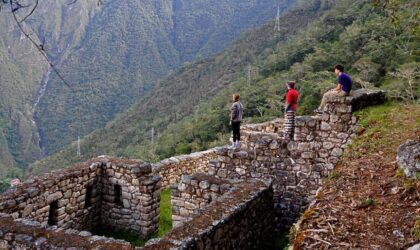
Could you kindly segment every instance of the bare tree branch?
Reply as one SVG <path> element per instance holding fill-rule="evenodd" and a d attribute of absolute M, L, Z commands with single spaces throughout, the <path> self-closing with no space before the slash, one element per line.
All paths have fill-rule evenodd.
<path fill-rule="evenodd" d="M 21 21 L 19 21 L 17 15 L 16 16 L 16 11 L 24 7 L 17 1 L 10 0 L 10 2 L 9 2 L 12 15 L 17 25 L 20 30 L 30 41 L 37 49 L 46 60 L 47 62 L 60 79 L 65 85 L 71 89 L 72 89 L 70 85 L 64 78 L 49 58 L 47 53 L 46 53 L 42 44 L 38 44 L 24 29 L 22 25 Z M 28 16 L 23 19 L 23 20 L 27 18 Z M 16 6 L 13 5 L 15 4 Z"/>
<path fill-rule="evenodd" d="M 24 22 L 27 18 L 33 14 L 38 5 L 39 1 L 40 0 L 35 0 L 35 4 L 31 11 L 19 22 Z"/>

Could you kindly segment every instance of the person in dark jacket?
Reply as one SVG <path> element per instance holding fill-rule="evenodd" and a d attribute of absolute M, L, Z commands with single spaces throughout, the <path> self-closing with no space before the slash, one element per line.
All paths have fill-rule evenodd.
<path fill-rule="evenodd" d="M 231 127 L 232 125 L 233 137 L 233 144 L 229 147 L 232 149 L 241 147 L 240 146 L 240 125 L 242 121 L 243 107 L 239 100 L 241 95 L 237 94 L 233 94 L 232 98 L 233 102 L 231 109 L 230 122 Z"/>
<path fill-rule="evenodd" d="M 292 138 L 294 134 L 295 122 L 295 112 L 297 108 L 297 103 L 299 94 L 295 89 L 296 82 L 287 82 L 287 86 L 288 90 L 286 94 L 285 111 L 284 128 L 285 136 L 289 138 Z"/>
<path fill-rule="evenodd" d="M 346 97 L 344 96 L 349 96 L 352 88 L 352 81 L 350 77 L 350 76 L 345 73 L 344 72 L 344 68 L 342 65 L 338 64 L 334 66 L 334 70 L 335 74 L 338 78 L 338 82 L 337 87 L 329 91 L 324 94 L 319 108 L 315 111 L 318 113 L 322 112 L 322 111 L 326 104 L 326 100 L 330 97 L 337 96 Z"/>

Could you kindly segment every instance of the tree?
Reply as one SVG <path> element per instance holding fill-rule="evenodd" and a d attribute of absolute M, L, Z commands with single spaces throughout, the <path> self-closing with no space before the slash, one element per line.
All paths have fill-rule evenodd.
<path fill-rule="evenodd" d="M 395 98 L 404 100 L 405 101 L 410 101 L 414 103 L 419 102 L 420 94 L 420 64 L 415 62 L 411 63 L 407 63 L 402 65 L 395 71 L 388 74 L 393 77 L 392 84 L 386 87 L 390 91 L 390 95 Z"/>

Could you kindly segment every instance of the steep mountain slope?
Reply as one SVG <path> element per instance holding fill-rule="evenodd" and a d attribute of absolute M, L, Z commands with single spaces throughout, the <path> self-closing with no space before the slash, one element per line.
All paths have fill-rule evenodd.
<path fill-rule="evenodd" d="M 240 92 L 245 106 L 245 116 L 248 120 L 263 121 L 281 115 L 282 96 L 285 91 L 284 82 L 291 79 L 297 80 L 300 93 L 299 113 L 308 114 L 318 105 L 324 91 L 334 86 L 335 77 L 331 71 L 332 66 L 337 63 L 344 64 L 353 78 L 356 87 L 364 86 L 385 88 L 400 98 L 407 98 L 417 102 L 420 95 L 420 88 L 418 83 L 419 57 L 413 50 L 418 47 L 419 35 L 418 3 L 414 1 L 396 1 L 382 9 L 368 1 L 340 0 L 342 1 L 300 1 L 295 9 L 284 15 L 281 21 L 282 25 L 279 32 L 273 32 L 273 24 L 245 34 L 231 47 L 217 56 L 194 64 L 185 68 L 164 82 L 144 99 L 119 116 L 106 127 L 91 134 L 82 140 L 82 157 L 76 157 L 76 144 L 51 157 L 35 164 L 31 168 L 32 174 L 38 174 L 56 167 L 62 167 L 93 156 L 103 154 L 143 158 L 151 161 L 177 154 L 200 150 L 216 145 L 225 143 L 229 131 L 228 120 L 230 97 L 233 92 Z M 249 63 L 254 67 L 250 87 L 245 79 Z M 153 136 L 154 144 L 150 143 Z"/>
<path fill-rule="evenodd" d="M 274 32 L 272 22 L 256 31 L 245 33 L 240 40 L 236 42 L 224 52 L 212 58 L 197 62 L 190 66 L 183 68 L 180 72 L 169 77 L 167 81 L 163 82 L 142 100 L 127 111 L 120 115 L 103 129 L 96 131 L 82 140 L 81 146 L 82 156 L 78 157 L 76 153 L 76 145 L 74 144 L 56 155 L 37 163 L 32 167 L 33 173 L 45 172 L 54 167 L 60 167 L 53 162 L 59 162 L 64 166 L 95 155 L 106 154 L 121 155 L 145 158 L 154 157 L 149 155 L 150 141 L 150 134 L 153 127 L 158 134 L 164 133 L 169 125 L 178 123 L 182 119 L 193 113 L 196 113 L 197 108 L 205 104 L 221 91 L 232 86 L 232 82 L 243 76 L 245 68 L 262 53 L 268 48 L 279 43 L 284 43 L 288 36 L 292 36 L 326 10 L 330 6 L 322 6 L 318 3 L 307 5 L 304 12 L 299 9 L 291 12 L 282 18 L 282 31 Z M 175 152 L 170 150 L 159 155 L 166 156 Z M 228 113 L 219 106 L 216 112 Z M 228 99 L 222 102 L 222 108 L 225 103 Z M 175 147 L 171 143 L 168 147 Z M 141 153 L 144 149 L 148 153 Z M 156 152 L 151 152 L 153 156 Z M 173 136 L 177 137 L 176 132 Z"/>
<path fill-rule="evenodd" d="M 277 13 L 274 9 L 278 4 L 275 0 L 219 1 L 204 0 L 199 2 L 161 0 L 157 1 L 93 1 L 77 1 L 72 4 L 65 0 L 48 0 L 40 2 L 34 14 L 23 23 L 24 28 L 44 47 L 52 60 L 71 87 L 67 88 L 59 78 L 51 71 L 36 50 L 20 32 L 7 9 L 0 11 L 0 84 L 1 88 L 0 99 L 1 128 L 0 133 L 0 180 L 7 174 L 6 168 L 26 168 L 27 164 L 58 150 L 68 143 L 104 124 L 116 114 L 129 106 L 153 87 L 157 79 L 176 69 L 186 60 L 193 60 L 198 55 L 202 56 L 217 52 L 229 44 L 242 30 L 259 25 L 272 18 Z M 281 10 L 287 8 L 293 1 L 285 0 L 280 2 Z M 24 11 L 17 14 L 21 17 L 25 15 Z M 203 30 L 203 22 L 208 24 Z"/>
<path fill-rule="evenodd" d="M 5 176 L 19 176 L 19 172 L 27 167 L 28 163 L 39 159 L 41 152 L 39 145 L 39 136 L 34 117 L 38 101 L 42 96 L 42 86 L 47 70 L 47 64 L 35 47 L 26 39 L 17 26 L 6 6 L 0 13 L 0 62 L 0 86 L 2 90 L 0 96 L 0 181 Z M 37 9 L 42 15 L 35 15 L 22 25 L 26 32 L 31 34 L 37 43 L 42 43 L 54 62 L 59 63 L 58 57 L 64 58 L 72 46 L 68 44 L 77 44 L 84 31 L 84 26 L 92 8 L 87 2 L 77 3 L 69 9 L 62 5 L 67 1 L 41 1 Z M 18 18 L 22 18 L 26 13 L 17 12 Z"/>
<path fill-rule="evenodd" d="M 101 11 L 92 18 L 79 47 L 60 66 L 65 76 L 73 85 L 73 89 L 68 89 L 53 75 L 37 115 L 45 135 L 43 139 L 48 154 L 55 152 L 71 141 L 90 132 L 96 128 L 101 127 L 118 113 L 126 109 L 154 86 L 156 80 L 164 76 L 171 70 L 177 70 L 180 65 L 187 60 L 194 60 L 198 54 L 204 56 L 218 51 L 225 47 L 243 30 L 258 25 L 274 17 L 276 13 L 273 7 L 277 6 L 277 1 L 271 0 L 258 1 L 254 0 L 241 1 L 237 0 L 213 1 L 209 0 L 197 1 L 171 1 L 167 0 L 155 1 L 101 1 Z M 282 10 L 293 1 L 281 1 Z"/>

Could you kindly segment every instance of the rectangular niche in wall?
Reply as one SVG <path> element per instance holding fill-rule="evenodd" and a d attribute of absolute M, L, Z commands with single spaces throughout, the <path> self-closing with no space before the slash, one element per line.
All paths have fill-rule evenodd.
<path fill-rule="evenodd" d="M 92 197 L 92 193 L 93 189 L 92 186 L 86 186 L 85 204 L 85 208 L 88 208 L 92 206 L 92 202 L 91 201 Z"/>
<path fill-rule="evenodd" d="M 53 225 L 57 225 L 58 219 L 58 201 L 55 201 L 50 204 L 50 206 L 48 220 L 48 225 L 53 226 Z"/>
<path fill-rule="evenodd" d="M 122 187 L 119 185 L 115 184 L 114 187 L 114 200 L 115 204 L 122 206 L 121 205 L 123 204 L 122 199 Z"/>

